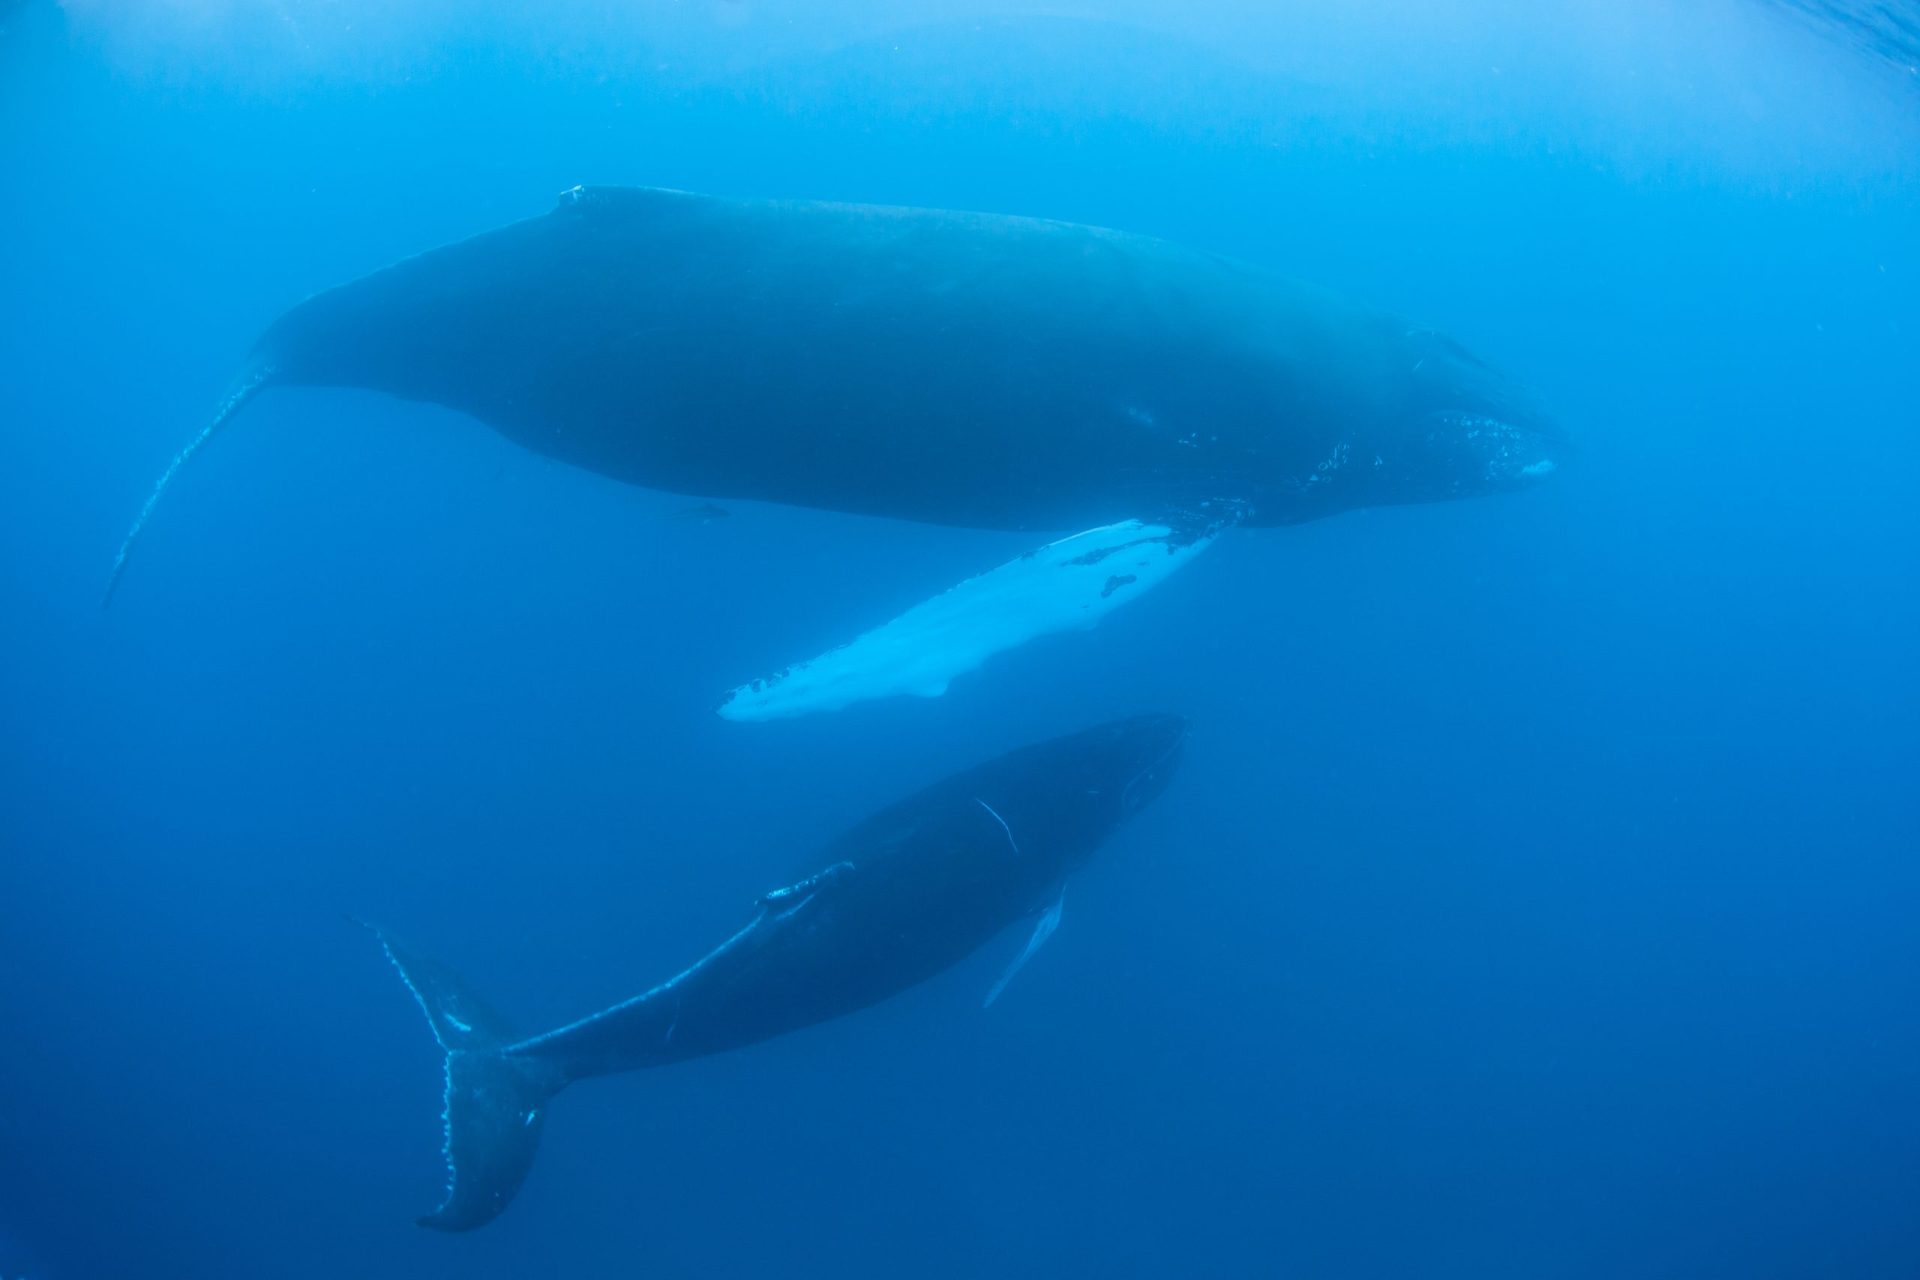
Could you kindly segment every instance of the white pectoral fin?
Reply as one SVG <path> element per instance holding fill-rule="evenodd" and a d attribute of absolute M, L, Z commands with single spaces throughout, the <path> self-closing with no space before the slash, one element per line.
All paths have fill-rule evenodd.
<path fill-rule="evenodd" d="M 724 718 L 743 721 L 772 719 L 838 709 L 869 699 L 902 694 L 940 696 L 953 678 L 977 668 L 990 657 L 1044 635 L 1093 626 L 1101 617 L 1158 585 L 1212 543 L 1224 522 L 1196 529 L 1130 520 L 1095 528 L 1046 545 L 958 585 L 836 649 L 731 691 L 718 710 Z"/>
<path fill-rule="evenodd" d="M 1064 896 L 1064 885 L 1053 902 L 1037 923 L 1025 947 L 1004 972 L 988 993 L 982 1007 L 991 1007 L 1014 977 L 1031 957 L 1038 951 L 1057 929 L 1061 918 Z"/>

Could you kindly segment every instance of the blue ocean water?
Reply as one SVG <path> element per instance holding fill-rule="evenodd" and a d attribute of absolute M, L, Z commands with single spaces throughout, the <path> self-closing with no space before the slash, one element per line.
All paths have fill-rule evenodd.
<path fill-rule="evenodd" d="M 134 1276 L 719 1276 L 1908 1277 L 1920 1275 L 1920 829 L 1915 652 L 1920 649 L 1920 92 L 1891 5 L 1368 3 L 1025 6 L 728 1 L 657 6 L 73 1 L 0 7 L 0 1273 L 7 1280 Z M 116 543 L 162 466 L 207 416 L 256 331 L 298 298 L 436 244 L 541 211 L 579 181 L 979 209 L 1123 226 L 1247 258 L 1436 324 L 1525 378 L 1580 442 L 1563 475 L 1527 493 L 1242 532 L 1094 633 L 1039 641 L 923 700 L 755 726 L 717 719 L 718 694 L 1022 551 L 1033 539 L 734 502 L 710 524 L 674 518 L 690 504 L 537 459 L 454 413 L 353 392 L 275 392 L 180 478 L 110 611 L 97 604 Z M 1194 721 L 1182 776 L 1077 879 L 1059 932 L 989 1013 L 978 1005 L 1018 938 L 878 1009 L 736 1054 L 581 1086 L 558 1101 L 522 1198 L 492 1227 L 453 1238 L 411 1224 L 441 1193 L 438 1056 L 411 1000 L 346 913 L 381 920 L 459 967 L 528 1030 L 578 1016 L 647 987 L 740 924 L 745 907 L 836 831 L 924 783 L 1022 742 L 1157 708 Z"/>

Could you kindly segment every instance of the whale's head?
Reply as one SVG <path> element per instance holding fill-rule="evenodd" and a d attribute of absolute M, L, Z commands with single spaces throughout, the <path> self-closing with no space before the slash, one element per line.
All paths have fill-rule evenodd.
<path fill-rule="evenodd" d="M 1145 808 L 1164 791 L 1180 766 L 1189 732 L 1187 719 L 1172 713 L 1152 713 L 1115 721 L 1028 748 L 1020 754 L 1023 770 L 1039 784 L 1024 789 L 1024 801 L 1011 791 L 1004 794 L 1010 821 L 1044 824 L 1058 830 L 1081 831 L 1083 844 Z"/>
<path fill-rule="evenodd" d="M 1393 389 L 1375 428 L 1357 440 L 1344 468 L 1384 502 L 1425 502 L 1519 490 L 1541 482 L 1564 466 L 1569 448 L 1565 432 L 1538 409 L 1519 386 L 1450 339 L 1428 328 L 1406 329 L 1394 350 L 1401 377 L 1388 382 Z"/>
<path fill-rule="evenodd" d="M 943 784 L 943 798 L 969 838 L 998 851 L 1003 845 L 1018 858 L 1031 859 L 1028 869 L 1038 876 L 1033 885 L 1057 886 L 1059 878 L 1088 857 L 1110 833 L 1158 799 L 1178 772 L 1188 735 L 1188 722 L 1179 715 L 1160 713 L 1129 717 L 1020 749 Z"/>
<path fill-rule="evenodd" d="M 1158 712 L 1112 722 L 1030 749 L 1046 758 L 1047 787 L 1031 794 L 1035 806 L 1044 809 L 1046 822 L 1062 829 L 1072 827 L 1088 833 L 1101 833 L 1145 808 L 1164 791 L 1181 764 L 1189 731 L 1188 721 L 1179 715 Z"/>

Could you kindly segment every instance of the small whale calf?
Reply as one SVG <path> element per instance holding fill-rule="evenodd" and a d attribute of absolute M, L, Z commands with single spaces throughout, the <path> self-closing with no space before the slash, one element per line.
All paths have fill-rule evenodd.
<path fill-rule="evenodd" d="M 528 1174 L 553 1095 L 577 1080 L 675 1063 L 740 1048 L 871 1006 L 946 970 L 1014 926 L 1029 926 L 1029 939 L 985 997 L 989 1005 L 1060 924 L 1065 884 L 1112 831 L 1162 792 L 1177 768 L 1189 730 L 1181 717 L 1157 713 L 1118 721 L 1011 752 L 939 782 L 867 818 L 819 851 L 806 875 L 760 896 L 743 927 L 691 966 L 633 998 L 542 1035 L 520 1036 L 457 976 L 376 929 L 385 950 L 422 1009 L 445 1055 L 444 1144 L 449 1180 L 444 1202 L 420 1223 L 451 1232 L 481 1227 L 505 1209 Z"/>

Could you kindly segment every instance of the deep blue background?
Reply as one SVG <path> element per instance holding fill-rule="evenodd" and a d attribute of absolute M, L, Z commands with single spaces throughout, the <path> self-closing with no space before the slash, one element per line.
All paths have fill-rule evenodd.
<path fill-rule="evenodd" d="M 544 9 L 92 3 L 0 16 L 0 1276 L 960 1276 L 1911 1277 L 1920 1273 L 1920 802 L 1916 802 L 1920 537 L 1920 113 L 1912 80 L 1760 8 L 1351 4 L 1266 19 L 1258 6 L 1111 5 L 1121 22 L 992 19 L 903 31 L 864 3 Z M 1531 494 L 1239 535 L 1106 627 L 1003 657 L 937 702 L 897 701 L 786 724 L 730 726 L 709 713 L 719 694 L 1020 550 L 1024 540 L 741 504 L 710 526 L 672 519 L 689 500 L 622 488 L 523 454 L 456 415 L 345 392 L 265 398 L 175 486 L 111 612 L 96 607 L 114 545 L 163 463 L 207 415 L 255 330 L 302 295 L 444 240 L 535 212 L 581 180 L 986 208 L 1124 225 L 1260 260 L 1435 323 L 1529 380 L 1583 441 L 1564 478 Z M 989 1015 L 978 1011 L 997 953 L 875 1012 L 730 1057 L 579 1088 L 559 1103 L 523 1199 L 486 1232 L 450 1239 L 410 1225 L 439 1192 L 436 1053 L 411 1001 L 343 911 L 375 917 L 457 964 L 531 1030 L 634 993 L 717 939 L 816 842 L 911 787 L 1024 740 L 1158 707 L 1197 722 L 1184 775 L 1077 883 L 1060 933 Z"/>

